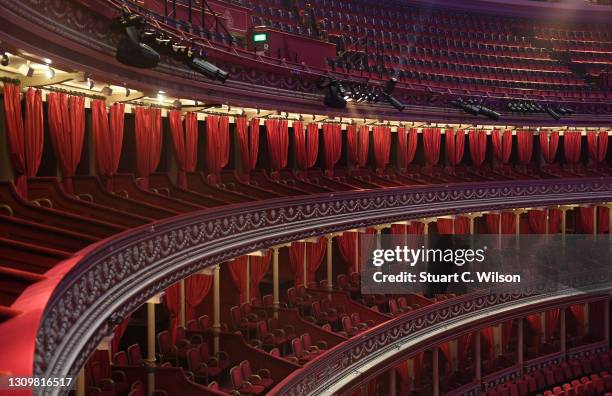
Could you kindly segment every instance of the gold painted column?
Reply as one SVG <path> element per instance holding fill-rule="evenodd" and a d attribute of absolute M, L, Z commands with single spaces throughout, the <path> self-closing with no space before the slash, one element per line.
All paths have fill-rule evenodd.
<path fill-rule="evenodd" d="M 503 324 L 499 323 L 493 326 L 492 325 L 493 330 L 493 334 L 494 352 L 496 357 L 499 357 L 502 353 L 502 325 Z"/>
<path fill-rule="evenodd" d="M 147 372 L 147 391 L 149 396 L 153 395 L 155 391 L 155 365 L 156 367 L 155 337 L 156 331 L 155 327 L 156 323 L 155 316 L 155 305 L 161 303 L 161 294 L 158 294 L 147 301 L 147 356 L 146 360 Z"/>
<path fill-rule="evenodd" d="M 86 389 L 84 369 L 82 367 L 78 374 L 76 380 L 76 384 L 75 395 L 78 396 L 85 396 L 86 390 Z"/>
<path fill-rule="evenodd" d="M 307 243 L 308 242 L 304 241 L 303 262 L 303 286 L 307 288 L 308 279 L 307 260 Z"/>
<path fill-rule="evenodd" d="M 355 255 L 354 268 L 353 272 L 359 272 L 359 239 L 360 233 L 358 228 L 355 232 Z"/>
<path fill-rule="evenodd" d="M 432 373 L 433 396 L 439 396 L 439 349 L 437 346 L 433 348 L 432 363 L 433 375 Z"/>
<path fill-rule="evenodd" d="M 451 362 L 451 367 L 453 371 L 453 372 L 458 370 L 458 339 L 454 339 L 449 341 L 449 346 Z"/>
<path fill-rule="evenodd" d="M 545 223 L 546 221 L 545 228 L 545 234 L 548 235 L 550 231 L 549 228 L 550 215 L 549 208 L 545 208 Z"/>
<path fill-rule="evenodd" d="M 547 324 L 546 319 L 546 313 L 544 312 L 542 312 L 539 314 L 540 318 L 541 333 L 540 338 L 542 343 L 544 343 L 547 341 L 546 338 L 546 328 Z"/>
<path fill-rule="evenodd" d="M 214 268 L 213 277 L 213 322 L 212 327 L 214 336 L 213 339 L 213 348 L 214 356 L 217 356 L 220 350 L 219 345 L 219 335 L 221 327 L 220 318 L 220 265 L 217 264 Z"/>
<path fill-rule="evenodd" d="M 598 230 L 598 207 L 599 206 L 595 205 L 593 207 L 593 217 L 594 215 L 593 224 L 593 235 L 596 236 L 597 236 Z"/>
<path fill-rule="evenodd" d="M 333 289 L 333 258 L 332 254 L 333 250 L 333 241 L 334 235 L 330 234 L 326 236 L 327 241 L 326 252 L 327 278 L 327 288 L 330 293 Z"/>
<path fill-rule="evenodd" d="M 414 358 L 412 357 L 407 360 L 408 369 L 409 385 L 409 389 L 412 390 L 414 389 L 415 376 L 414 371 Z"/>
<path fill-rule="evenodd" d="M 250 303 L 251 289 L 251 282 L 250 284 L 251 278 L 251 277 L 250 255 L 247 255 L 246 268 L 246 281 L 245 279 L 246 285 L 246 298 L 246 303 Z"/>
<path fill-rule="evenodd" d="M 280 305 L 279 294 L 279 247 L 273 247 L 273 266 L 272 270 L 273 276 L 273 299 L 274 317 L 278 319 L 278 310 Z"/>

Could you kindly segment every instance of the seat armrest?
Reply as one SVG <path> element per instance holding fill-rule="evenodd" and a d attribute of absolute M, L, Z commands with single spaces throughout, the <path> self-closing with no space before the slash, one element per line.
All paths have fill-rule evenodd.
<path fill-rule="evenodd" d="M 209 357 L 207 360 L 206 364 L 211 367 L 219 367 L 219 359 L 218 359 L 215 357 Z"/>
<path fill-rule="evenodd" d="M 113 370 L 111 374 L 113 381 L 118 382 L 126 382 L 126 376 L 125 372 L 117 370 Z"/>
<path fill-rule="evenodd" d="M 271 378 L 271 375 L 270 370 L 266 369 L 262 369 L 258 370 L 258 375 L 262 378 Z"/>
<path fill-rule="evenodd" d="M 253 384 L 257 384 L 261 382 L 262 381 L 262 377 L 256 374 L 252 374 L 247 380 Z"/>
<path fill-rule="evenodd" d="M 229 356 L 227 352 L 223 351 L 219 351 L 217 354 L 217 359 L 221 361 L 225 360 L 229 360 Z"/>
<path fill-rule="evenodd" d="M 80 194 L 76 195 L 77 199 L 85 201 L 92 202 L 93 204 L 94 200 L 93 195 L 92 195 L 88 193 L 83 193 L 85 194 Z"/>
<path fill-rule="evenodd" d="M 101 379 L 97 385 L 103 390 L 107 391 L 111 391 L 114 390 L 114 382 L 112 379 L 108 378 L 103 378 L 105 379 Z"/>
<path fill-rule="evenodd" d="M 273 332 L 275 336 L 281 337 L 285 337 L 285 331 L 282 329 L 274 329 Z"/>
<path fill-rule="evenodd" d="M 322 350 L 328 349 L 328 344 L 324 341 L 318 341 L 316 344 L 319 349 L 324 349 Z"/>

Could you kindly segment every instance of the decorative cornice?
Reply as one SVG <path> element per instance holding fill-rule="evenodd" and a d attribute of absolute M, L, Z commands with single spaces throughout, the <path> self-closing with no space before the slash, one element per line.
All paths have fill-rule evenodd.
<path fill-rule="evenodd" d="M 312 195 L 301 198 L 291 197 L 192 213 L 138 228 L 108 239 L 89 249 L 60 281 L 45 308 L 36 340 L 34 374 L 42 376 L 61 376 L 76 373 L 103 337 L 109 335 L 120 321 L 151 297 L 176 282 L 203 269 L 249 252 L 297 240 L 344 230 L 411 219 L 468 212 L 531 206 L 546 206 L 568 203 L 592 203 L 612 200 L 612 178 L 499 182 L 397 188 Z"/>

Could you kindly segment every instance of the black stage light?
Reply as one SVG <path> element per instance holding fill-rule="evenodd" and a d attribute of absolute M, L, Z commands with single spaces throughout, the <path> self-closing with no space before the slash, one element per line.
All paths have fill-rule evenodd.
<path fill-rule="evenodd" d="M 480 108 L 481 107 L 470 104 L 463 104 L 462 109 L 467 113 L 472 115 L 476 115 L 480 114 Z"/>
<path fill-rule="evenodd" d="M 404 110 L 406 106 L 398 100 L 386 92 L 383 92 L 382 94 L 385 100 L 389 103 L 396 109 L 400 112 Z"/>
<path fill-rule="evenodd" d="M 560 115 L 551 108 L 550 107 L 546 107 L 546 111 L 553 119 L 558 120 L 561 118 Z"/>
<path fill-rule="evenodd" d="M 221 82 L 225 82 L 229 76 L 229 73 L 219 68 L 213 64 L 203 59 L 196 56 L 192 56 L 188 61 L 189 66 L 193 69 L 203 74 L 212 79 L 217 80 Z"/>
<path fill-rule="evenodd" d="M 8 53 L 3 53 L 2 58 L 0 64 L 5 67 L 9 65 L 9 58 L 7 54 Z"/>
<path fill-rule="evenodd" d="M 384 93 L 390 95 L 393 93 L 397 80 L 395 77 L 392 77 L 387 83 L 387 84 L 385 88 Z"/>
<path fill-rule="evenodd" d="M 484 115 L 489 118 L 494 120 L 498 120 L 500 118 L 501 114 L 493 110 L 483 106 L 480 106 L 480 114 Z"/>
<path fill-rule="evenodd" d="M 336 108 L 345 108 L 347 103 L 346 99 L 344 97 L 344 92 L 341 88 L 340 84 L 336 81 L 332 81 L 327 88 L 326 94 L 324 98 L 324 104 L 329 107 Z"/>
<path fill-rule="evenodd" d="M 152 68 L 156 67 L 160 59 L 160 55 L 152 48 L 146 44 L 141 43 L 137 27 L 141 26 L 145 23 L 140 16 L 134 15 L 125 15 L 119 19 L 118 24 L 124 29 L 126 36 L 121 39 L 117 47 L 116 55 L 116 59 L 120 62 L 127 65 L 140 68 Z"/>

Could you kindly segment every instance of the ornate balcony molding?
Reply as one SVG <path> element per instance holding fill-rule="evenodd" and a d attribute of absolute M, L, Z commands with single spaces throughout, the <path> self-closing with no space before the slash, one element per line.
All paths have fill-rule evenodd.
<path fill-rule="evenodd" d="M 558 204 L 612 201 L 612 178 L 499 182 L 397 188 L 312 195 L 300 198 L 284 198 L 191 213 L 125 232 L 84 250 L 58 283 L 44 310 L 36 340 L 34 374 L 44 376 L 60 376 L 76 373 L 99 343 L 125 317 L 152 296 L 185 277 L 203 269 L 249 252 L 292 241 L 344 230 L 404 220 L 468 212 L 532 206 L 549 206 Z M 477 305 L 503 302 L 483 299 Z"/>

